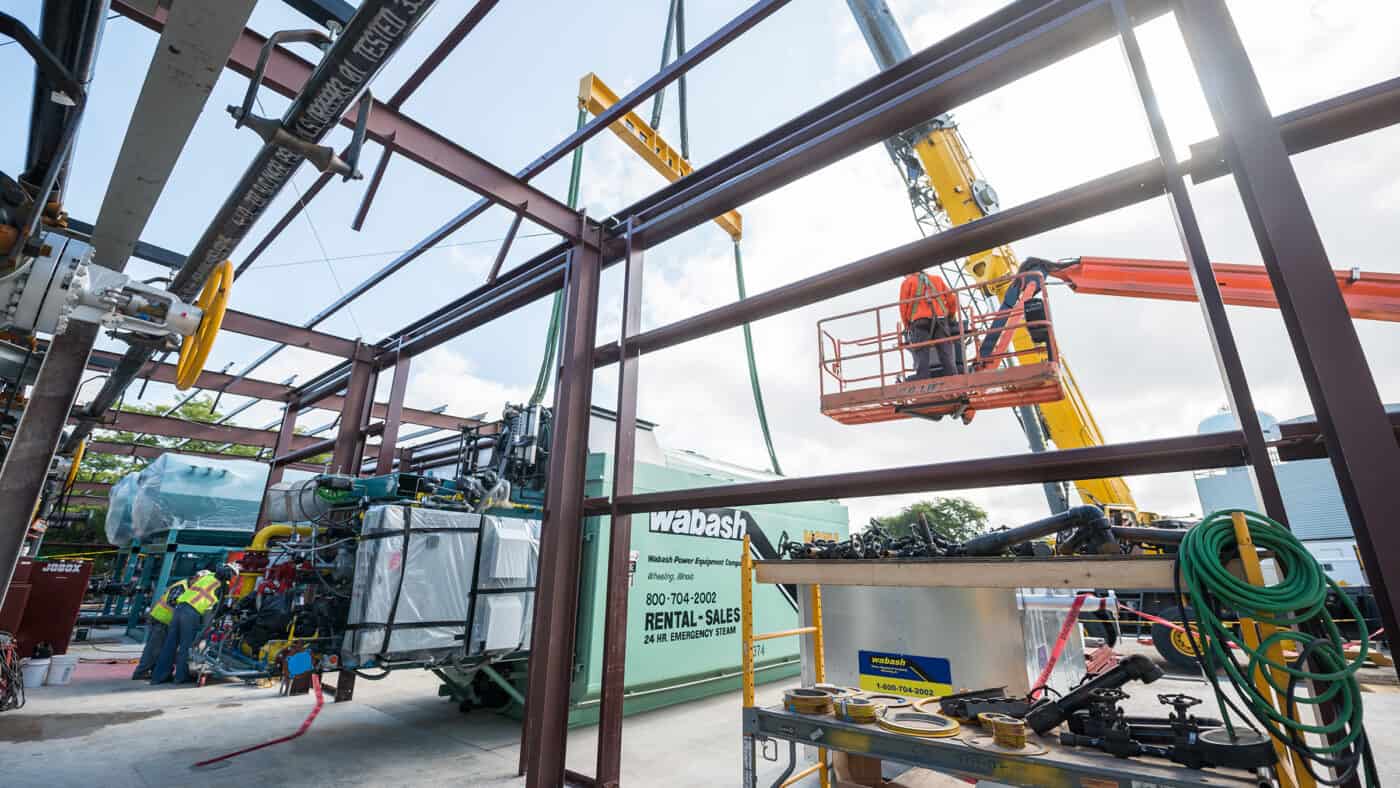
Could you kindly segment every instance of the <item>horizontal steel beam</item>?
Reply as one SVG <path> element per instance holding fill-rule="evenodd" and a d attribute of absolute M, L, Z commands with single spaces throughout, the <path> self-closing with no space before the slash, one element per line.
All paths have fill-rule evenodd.
<path fill-rule="evenodd" d="M 229 394 L 285 403 L 290 401 L 296 388 L 283 384 L 254 378 L 240 377 L 218 372 L 204 371 L 195 383 L 197 388 Z M 479 423 L 474 420 L 443 413 L 404 407 L 401 421 L 405 423 L 451 430 L 456 430 Z M 139 376 L 163 383 L 173 383 L 175 379 L 176 365 L 150 360 Z M 97 370 L 110 370 L 122 358 L 119 354 L 103 351 L 93 351 L 88 367 Z M 317 402 L 314 408 L 338 412 L 344 406 L 344 398 L 333 394 Z M 377 402 L 372 405 L 371 417 L 383 418 L 387 411 L 387 404 Z"/>
<path fill-rule="evenodd" d="M 312 457 L 332 452 L 335 448 L 339 438 L 327 438 L 309 442 L 284 455 L 275 456 L 270 461 L 273 466 L 287 466 Z M 385 425 L 383 421 L 371 423 L 364 431 L 362 435 L 367 436 L 379 435 L 384 431 Z M 370 447 L 366 446 L 363 460 L 372 455 Z M 375 445 L 373 450 L 377 451 L 379 446 Z M 298 440 L 302 440 L 298 435 Z"/>
<path fill-rule="evenodd" d="M 96 429 L 115 430 L 218 443 L 228 443 L 265 448 L 274 448 L 278 432 L 223 424 L 215 424 L 141 413 L 122 411 L 108 414 L 94 425 Z M 298 448 L 316 442 L 313 438 L 297 436 L 293 440 L 293 446 Z M 69 419 L 75 424 L 77 419 Z"/>
<path fill-rule="evenodd" d="M 685 508 L 727 507 L 967 489 L 1126 475 L 1154 474 L 1201 469 L 1232 467 L 1245 464 L 1243 434 L 1233 431 L 1039 453 L 1012 455 L 895 468 L 621 496 L 613 502 L 618 513 L 640 513 Z"/>
<path fill-rule="evenodd" d="M 166 453 L 221 459 L 254 459 L 233 454 L 183 449 L 174 449 L 158 446 L 98 440 L 89 440 L 87 447 L 88 452 L 107 455 L 132 457 L 144 459 L 154 459 Z M 303 463 L 295 463 L 285 467 L 314 472 L 322 471 L 321 466 Z"/>
<path fill-rule="evenodd" d="M 286 323 L 229 309 L 224 316 L 221 330 L 301 348 L 344 358 L 352 358 L 358 345 L 356 341 Z"/>
<path fill-rule="evenodd" d="M 229 394 L 268 400 L 285 401 L 291 388 L 276 382 L 250 378 L 239 378 L 228 374 L 206 370 L 197 379 L 194 387 L 212 391 L 222 391 Z M 142 367 L 138 376 L 162 383 L 174 384 L 176 379 L 176 365 L 150 360 Z M 90 369 L 106 371 L 115 367 L 124 357 L 120 354 L 95 349 L 90 357 L 88 365 Z"/>
<path fill-rule="evenodd" d="M 917 241 L 757 295 L 628 338 L 640 352 L 652 352 L 872 285 L 932 264 L 948 261 L 1163 195 L 1165 183 L 1159 161 L 1154 159 Z M 1280 116 L 1276 119 L 1292 154 L 1400 122 L 1400 78 L 1349 93 L 1357 104 L 1328 100 Z M 1198 154 L 1180 165 L 1191 176 L 1214 173 L 1218 166 L 1219 138 L 1191 145 Z M 615 341 L 595 349 L 595 365 L 616 363 L 618 348 Z"/>
<path fill-rule="evenodd" d="M 579 214 L 551 196 L 535 188 L 381 101 L 375 101 L 369 119 L 368 136 L 381 144 L 388 144 L 390 135 L 395 152 L 475 192 L 494 203 L 518 210 L 521 204 L 529 202 L 523 211 L 530 220 L 550 231 L 574 240 L 586 235 Z M 263 84 L 283 96 L 296 97 L 315 69 L 312 64 L 283 47 L 273 49 L 266 65 Z M 247 78 L 254 73 L 266 37 L 245 28 L 228 61 L 228 68 Z M 151 15 L 117 1 L 113 7 L 137 23 L 157 32 L 162 29 L 166 14 L 163 9 Z M 343 117 L 340 123 L 353 128 L 355 118 Z"/>

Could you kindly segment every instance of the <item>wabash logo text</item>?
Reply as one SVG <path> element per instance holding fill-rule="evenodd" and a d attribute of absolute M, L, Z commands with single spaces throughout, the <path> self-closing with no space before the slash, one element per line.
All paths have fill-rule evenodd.
<path fill-rule="evenodd" d="M 670 533 L 740 541 L 754 523 L 752 517 L 745 511 L 734 509 L 695 509 L 689 510 L 652 512 L 650 519 L 649 531 L 657 533 Z"/>

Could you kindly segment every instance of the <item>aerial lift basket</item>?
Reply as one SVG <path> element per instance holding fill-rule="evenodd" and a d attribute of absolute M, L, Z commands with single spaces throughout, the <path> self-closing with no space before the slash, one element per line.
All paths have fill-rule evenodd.
<path fill-rule="evenodd" d="M 1041 272 L 1029 272 L 1005 278 L 1010 283 L 1000 309 L 978 313 L 965 308 L 977 295 L 970 290 L 996 286 L 996 282 L 950 290 L 959 296 L 961 334 L 914 344 L 905 336 L 899 315 L 901 301 L 822 319 L 817 326 L 820 360 L 819 384 L 822 413 L 844 424 L 860 424 L 914 417 L 931 418 L 973 410 L 1010 407 L 1055 401 L 1064 398 L 1056 344 Z M 935 375 L 917 379 L 910 351 L 931 347 Z M 953 374 L 939 374 L 937 345 L 952 344 L 959 362 Z M 1015 335 L 1023 331 L 1028 335 L 1014 341 Z"/>

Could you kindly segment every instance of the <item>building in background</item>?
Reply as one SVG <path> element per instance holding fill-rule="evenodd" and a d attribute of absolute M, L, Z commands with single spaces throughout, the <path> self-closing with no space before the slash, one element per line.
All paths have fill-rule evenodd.
<path fill-rule="evenodd" d="M 1360 563 L 1352 529 L 1329 459 L 1315 459 L 1280 462 L 1275 456 L 1274 463 L 1291 529 L 1307 546 L 1331 577 L 1343 585 L 1362 586 L 1367 585 Z M 1196 472 L 1195 483 L 1203 514 L 1227 508 L 1247 508 L 1258 512 L 1261 508 L 1246 467 Z M 1202 420 L 1197 433 L 1207 433 L 1239 429 L 1238 423 L 1231 412 L 1223 411 Z M 1261 410 L 1258 415 L 1267 440 L 1279 438 L 1279 424 L 1312 421 L 1314 416 L 1304 415 L 1281 422 Z M 1400 411 L 1400 405 L 1387 405 L 1387 411 Z"/>

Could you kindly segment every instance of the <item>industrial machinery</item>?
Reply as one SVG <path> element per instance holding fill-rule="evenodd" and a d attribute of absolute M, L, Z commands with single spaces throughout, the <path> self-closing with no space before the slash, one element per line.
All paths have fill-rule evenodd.
<path fill-rule="evenodd" d="M 233 593 L 194 652 L 194 669 L 209 675 L 252 680 L 280 675 L 288 656 L 309 650 L 317 670 L 352 670 L 369 679 L 393 669 L 429 669 L 443 682 L 438 692 L 465 709 L 483 708 L 518 714 L 525 687 L 536 558 L 552 418 L 549 408 L 507 404 L 499 420 L 465 427 L 457 444 L 442 452 L 424 451 L 412 470 L 360 478 L 330 474 L 275 485 L 268 491 L 264 514 L 273 524 L 260 529 L 250 545 L 234 553 L 242 573 Z M 764 558 L 778 555 L 764 533 L 790 532 L 800 539 L 842 539 L 847 533 L 846 509 L 835 502 L 654 513 L 633 525 L 627 711 L 631 713 L 731 690 L 738 686 L 738 597 L 731 580 L 735 556 L 745 533 L 754 537 Z M 570 720 L 577 725 L 593 721 L 598 713 L 606 568 L 609 519 L 595 516 L 585 520 L 578 629 L 578 670 L 571 695 Z M 649 422 L 639 422 L 637 489 L 663 489 L 733 479 L 771 478 L 686 452 L 663 450 Z M 755 597 L 755 612 L 766 627 L 789 628 L 796 624 L 796 606 L 786 588 L 771 587 Z M 798 672 L 797 645 L 772 643 L 756 654 L 762 681 L 792 677 Z M 610 487 L 608 456 L 595 452 L 588 464 L 588 489 L 595 495 Z M 593 433 L 605 436 L 612 427 L 611 414 L 595 408 Z"/>
<path fill-rule="evenodd" d="M 133 637 L 144 633 L 144 614 L 158 592 L 172 582 L 227 562 L 229 554 L 245 548 L 253 537 L 268 470 L 264 464 L 248 459 L 225 459 L 165 453 L 140 472 L 126 475 L 110 489 L 106 534 L 109 542 L 124 551 L 106 588 L 101 621 L 119 617 Z"/>

